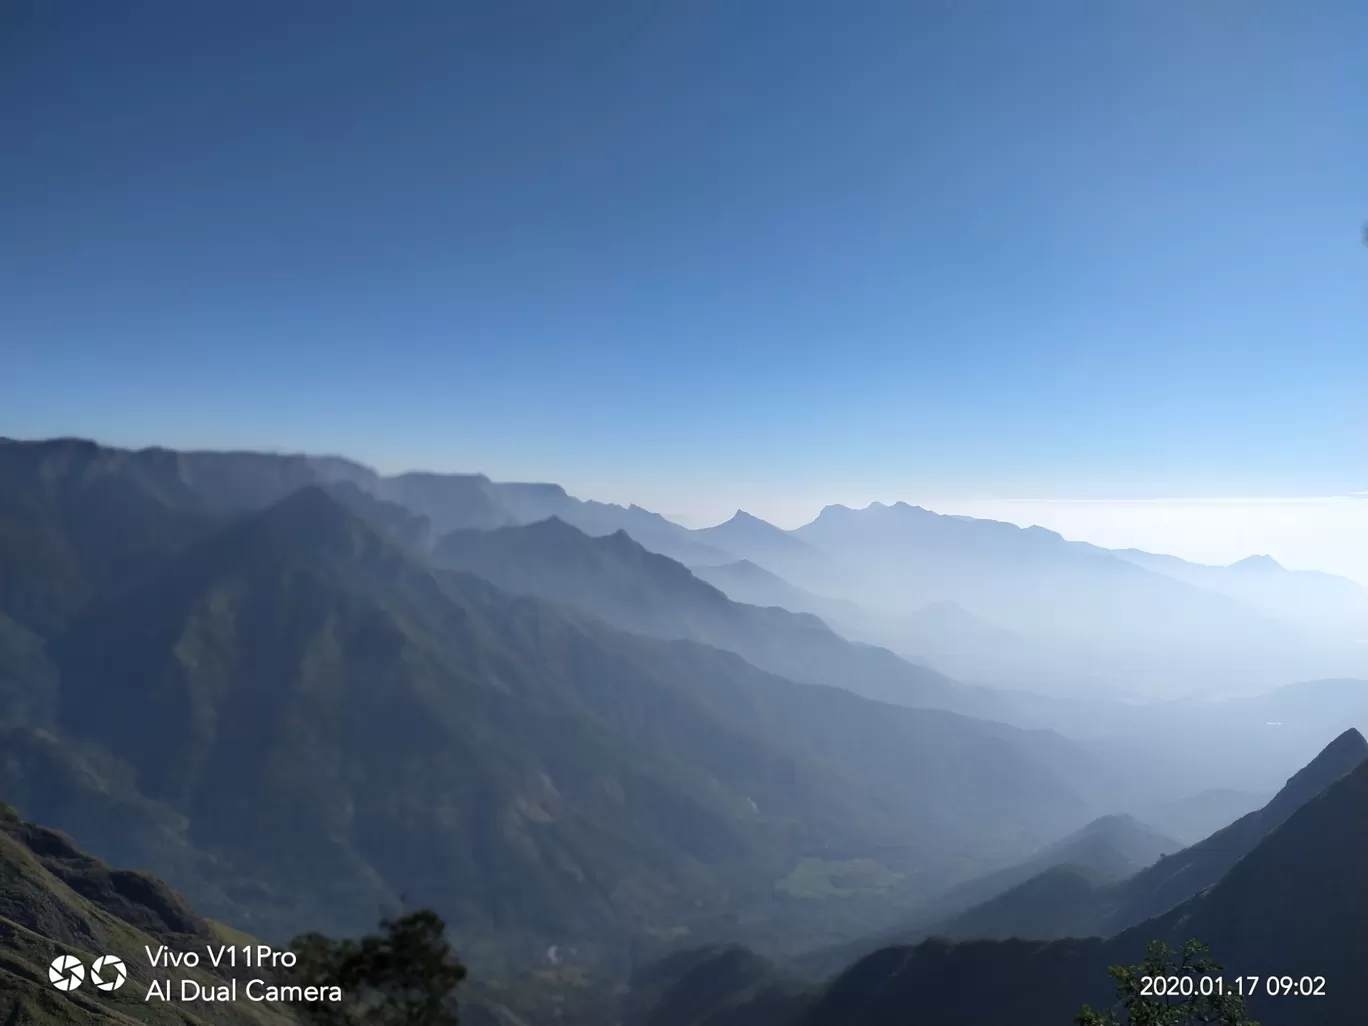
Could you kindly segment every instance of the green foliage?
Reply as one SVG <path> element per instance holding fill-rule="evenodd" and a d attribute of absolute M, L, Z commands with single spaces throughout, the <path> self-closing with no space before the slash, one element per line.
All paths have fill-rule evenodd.
<path fill-rule="evenodd" d="M 1180 957 L 1164 940 L 1153 941 L 1146 946 L 1146 956 L 1140 964 L 1132 966 L 1121 964 L 1110 966 L 1109 973 L 1117 982 L 1117 997 L 1122 1019 L 1114 1011 L 1098 1012 L 1085 1005 L 1075 1020 L 1077 1026 L 1196 1026 L 1201 1023 L 1219 1026 L 1259 1026 L 1247 1016 L 1244 998 L 1224 986 L 1218 994 L 1202 995 L 1200 985 L 1193 986 L 1191 996 L 1153 996 L 1149 980 L 1191 977 L 1196 985 L 1203 977 L 1219 977 L 1223 967 L 1210 958 L 1208 948 L 1197 940 L 1191 939 L 1184 944 Z"/>
<path fill-rule="evenodd" d="M 305 1020 L 318 1026 L 350 1026 L 364 1022 L 369 1026 L 454 1026 L 458 1025 L 456 990 L 468 974 L 445 939 L 445 923 L 433 912 L 425 909 L 382 922 L 382 933 L 353 940 L 333 941 L 315 932 L 298 938 L 291 947 L 299 959 L 292 981 L 304 986 L 340 987 L 344 995 L 341 1002 L 321 1001 L 298 1006 Z"/>

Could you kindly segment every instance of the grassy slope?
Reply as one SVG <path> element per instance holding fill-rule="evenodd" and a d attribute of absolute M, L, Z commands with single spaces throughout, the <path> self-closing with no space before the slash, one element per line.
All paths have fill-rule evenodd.
<path fill-rule="evenodd" d="M 147 964 L 143 946 L 165 945 L 180 950 L 203 947 L 225 936 L 217 925 L 198 918 L 172 893 L 157 882 L 136 874 L 118 874 L 78 852 L 63 835 L 25 825 L 9 807 L 0 805 L 0 1022 L 40 1026 L 66 1024 L 110 1026 L 128 1023 L 242 1026 L 287 1026 L 295 1021 L 279 1008 L 242 1001 L 226 1005 L 165 1003 L 144 1001 L 153 971 Z M 95 991 L 89 980 L 75 991 L 60 993 L 48 984 L 48 965 L 60 954 L 74 954 L 87 966 L 101 954 L 117 954 L 129 969 L 129 981 L 116 992 Z M 204 971 L 178 970 L 176 975 L 196 978 L 207 985 L 223 981 Z M 148 895 L 146 905 L 122 896 L 119 890 Z M 81 895 L 76 888 L 98 895 L 101 902 Z M 117 907 L 136 924 L 110 910 Z M 245 935 L 233 934 L 233 942 L 241 943 Z"/>

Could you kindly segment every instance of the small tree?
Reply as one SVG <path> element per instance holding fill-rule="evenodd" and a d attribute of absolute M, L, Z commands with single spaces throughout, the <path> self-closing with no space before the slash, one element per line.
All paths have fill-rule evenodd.
<path fill-rule="evenodd" d="M 298 959 L 291 981 L 303 985 L 340 987 L 345 998 L 341 1003 L 321 1002 L 295 1005 L 309 1023 L 322 1026 L 458 1026 L 456 991 L 467 973 L 445 939 L 445 923 L 433 912 L 425 909 L 382 922 L 382 933 L 357 940 L 333 941 L 315 932 L 296 939 L 291 947 Z"/>
<path fill-rule="evenodd" d="M 1221 993 L 1202 994 L 1201 978 L 1219 976 L 1223 968 L 1210 958 L 1208 948 L 1197 940 L 1189 940 L 1183 947 L 1180 957 L 1165 941 L 1157 940 L 1146 945 L 1146 958 L 1137 966 L 1112 965 L 1108 972 L 1117 982 L 1117 997 L 1121 1018 L 1114 1011 L 1098 1012 L 1085 1005 L 1075 1019 L 1077 1026 L 1216 1026 L 1260 1026 L 1248 1017 L 1243 997 L 1230 991 L 1229 984 L 1220 988 Z M 1192 976 L 1192 994 L 1184 996 L 1181 992 L 1185 987 L 1179 984 L 1179 994 L 1155 996 L 1153 984 L 1146 986 L 1146 980 L 1167 980 Z M 1218 989 L 1209 984 L 1205 989 Z"/>

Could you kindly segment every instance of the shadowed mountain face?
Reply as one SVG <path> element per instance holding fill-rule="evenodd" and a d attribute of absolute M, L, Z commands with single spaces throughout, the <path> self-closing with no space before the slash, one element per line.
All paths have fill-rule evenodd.
<path fill-rule="evenodd" d="M 8 729 L 0 786 L 27 814 L 85 837 L 94 850 L 162 872 L 209 913 L 277 939 L 310 927 L 346 933 L 367 928 L 400 898 L 437 907 L 477 958 L 540 958 L 551 943 L 622 961 L 633 935 L 686 930 L 797 945 L 852 931 L 970 870 L 974 858 L 1003 859 L 1075 823 L 1087 813 L 1067 781 L 1077 752 L 1059 738 L 931 711 L 885 707 L 832 688 L 793 684 L 712 647 L 629 636 L 540 600 L 513 597 L 472 575 L 428 571 L 325 490 L 304 487 L 260 512 L 227 515 L 171 488 L 174 506 L 129 473 L 81 471 L 73 482 L 49 472 L 34 510 L 7 510 L 10 531 L 50 533 L 53 557 L 81 586 L 37 652 L 35 628 L 14 620 L 3 679 L 47 694 Z M 105 480 L 185 533 L 151 536 L 101 516 L 90 480 Z M 156 554 L 125 578 L 96 572 L 125 557 L 123 545 Z M 29 595 L 48 570 L 43 552 L 6 583 Z M 103 529 L 75 544 L 68 524 Z"/>
<path fill-rule="evenodd" d="M 1200 936 L 1222 954 L 1227 964 L 1247 974 L 1326 977 L 1325 1003 L 1307 997 L 1294 1009 L 1284 1007 L 1288 999 L 1264 998 L 1251 1001 L 1251 1011 L 1268 1023 L 1352 1023 L 1368 1005 L 1368 979 L 1362 971 L 1368 951 L 1368 872 L 1368 763 L 1360 762 L 1356 768 L 1290 814 L 1287 820 L 1227 872 L 1218 884 L 1185 902 L 1154 922 L 1168 937 Z M 1136 943 L 1144 933 L 1139 926 L 1115 939 L 1117 948 Z"/>
<path fill-rule="evenodd" d="M 1285 801 L 1305 800 L 1223 871 L 1219 879 L 1160 916 L 1146 920 L 1109 939 L 926 941 L 918 945 L 884 948 L 857 961 L 805 1001 L 805 1006 L 783 1022 L 785 1026 L 899 1026 L 922 1021 L 949 1026 L 1000 1026 L 1069 1021 L 1084 1003 L 1104 1008 L 1112 1004 L 1114 983 L 1107 976 L 1107 965 L 1140 962 L 1146 943 L 1159 938 L 1178 948 L 1190 937 L 1207 943 L 1228 976 L 1324 977 L 1324 997 L 1269 997 L 1265 991 L 1248 1000 L 1250 1015 L 1267 1026 L 1355 1026 L 1368 1002 L 1368 978 L 1360 971 L 1368 955 L 1368 873 L 1368 762 L 1353 759 L 1364 739 L 1337 739 L 1307 771 L 1290 781 Z M 750 1011 L 731 985 L 711 1006 L 697 989 L 687 997 L 693 1008 L 705 1004 L 709 1012 L 692 1020 L 719 1026 L 744 1026 Z M 1076 902 L 1079 875 L 1061 867 L 1030 881 L 1042 901 Z M 784 972 L 752 970 L 750 994 L 798 987 Z M 1353 767 L 1335 779 L 1325 779 L 1347 764 Z M 707 975 L 695 964 L 689 968 L 697 980 Z M 1319 780 L 1327 783 L 1318 793 L 1306 794 Z"/>
<path fill-rule="evenodd" d="M 627 1022 L 650 1026 L 704 1026 L 744 1021 L 747 1026 L 790 1026 L 802 1012 L 813 994 L 770 962 L 743 947 L 730 945 L 680 951 L 645 968 L 633 978 L 623 1017 Z"/>

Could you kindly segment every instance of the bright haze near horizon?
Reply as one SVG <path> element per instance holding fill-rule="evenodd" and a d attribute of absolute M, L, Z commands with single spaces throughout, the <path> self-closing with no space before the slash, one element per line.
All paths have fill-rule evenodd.
<path fill-rule="evenodd" d="M 0 184 L 1 435 L 84 435 L 111 444 L 339 452 L 389 471 L 417 467 L 559 482 L 579 496 L 642 505 L 699 527 L 741 508 L 791 528 L 830 504 L 905 500 L 939 510 L 1051 527 L 1073 538 L 1223 564 L 1254 553 L 1368 582 L 1364 382 L 1368 369 L 1368 254 L 1358 242 L 1368 180 L 1368 133 L 1361 132 L 1368 8 L 1359 3 L 955 4 L 644 4 L 76 3 L 10 3 L 0 15 L 0 116 L 8 128 Z"/>

